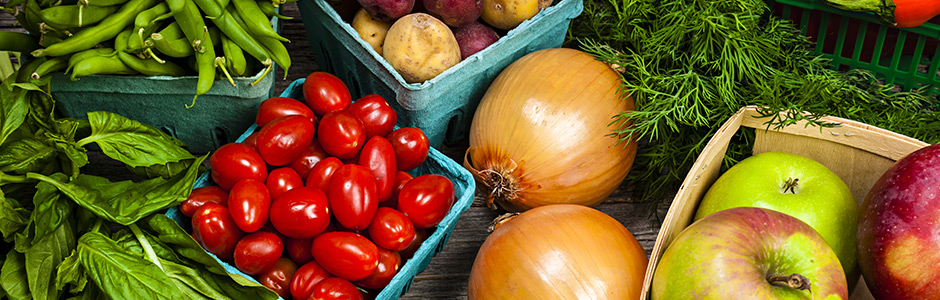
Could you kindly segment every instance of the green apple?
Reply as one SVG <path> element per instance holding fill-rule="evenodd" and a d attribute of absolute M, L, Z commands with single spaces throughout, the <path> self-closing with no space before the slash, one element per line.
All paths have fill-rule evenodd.
<path fill-rule="evenodd" d="M 856 230 L 859 208 L 848 186 L 831 170 L 814 160 L 794 154 L 779 152 L 766 152 L 749 157 L 736 164 L 718 178 L 706 193 L 698 208 L 695 216 L 696 220 L 719 211 L 736 207 L 760 207 L 770 209 L 790 215 L 805 222 L 818 232 L 836 253 L 849 280 L 853 285 L 860 276 L 856 261 Z"/>
<path fill-rule="evenodd" d="M 681 232 L 667 248 L 655 270 L 651 285 L 652 300 L 717 299 L 810 299 L 825 300 L 848 299 L 848 287 L 841 264 L 833 251 L 817 232 L 805 223 L 791 216 L 768 209 L 752 207 L 739 207 L 715 213 L 695 222 Z"/>

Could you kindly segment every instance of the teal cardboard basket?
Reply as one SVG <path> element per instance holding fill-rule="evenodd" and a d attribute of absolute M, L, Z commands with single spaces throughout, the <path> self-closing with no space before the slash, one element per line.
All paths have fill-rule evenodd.
<path fill-rule="evenodd" d="M 153 125 L 186 144 L 190 152 L 200 154 L 207 153 L 227 143 L 232 142 L 254 122 L 254 116 L 260 103 L 274 94 L 275 72 L 271 72 L 256 85 L 249 85 L 263 74 L 263 70 L 251 76 L 233 78 L 237 86 L 233 86 L 225 79 L 216 80 L 207 94 L 199 96 L 193 108 L 186 108 L 192 101 L 196 90 L 197 76 L 183 76 L 179 77 L 161 76 L 90 75 L 73 82 L 67 75 L 61 73 L 53 75 L 50 87 L 58 111 L 67 117 L 86 119 L 86 113 L 93 111 L 106 111 L 113 112 L 137 121 Z M 272 17 L 272 24 L 276 31 L 280 32 L 279 20 Z"/>
<path fill-rule="evenodd" d="M 324 0 L 306 0 L 297 2 L 315 60 L 324 71 L 334 74 L 347 84 L 354 98 L 373 93 L 386 98 L 398 113 L 398 126 L 421 128 L 427 135 L 433 147 L 440 147 L 443 143 L 456 144 L 466 136 L 476 107 L 488 87 L 503 68 L 524 55 L 542 49 L 560 47 L 565 38 L 570 21 L 579 15 L 583 8 L 583 0 L 557 0 L 552 5 L 508 32 L 491 46 L 471 56 L 432 79 L 421 83 L 407 83 L 398 72 L 367 43 L 359 37 L 355 30 Z"/>
<path fill-rule="evenodd" d="M 432 147 L 425 162 L 409 173 L 415 176 L 427 174 L 437 174 L 445 176 L 454 183 L 456 202 L 442 221 L 429 232 L 429 236 L 421 245 L 412 258 L 406 261 L 389 284 L 374 299 L 397 299 L 408 290 L 415 276 L 420 272 L 426 269 L 432 257 L 442 250 L 454 229 L 460 215 L 470 207 L 473 201 L 475 188 L 475 182 L 472 176 L 465 168 Z M 290 84 L 280 96 L 303 100 L 302 85 L 305 79 L 299 79 Z M 190 220 L 179 212 L 177 206 L 168 210 L 167 215 L 188 231 L 191 227 Z M 229 263 L 219 260 L 230 274 L 239 275 L 256 282 L 252 277 L 240 271 Z M 208 176 L 209 172 L 204 172 L 196 181 L 194 188 L 213 184 Z M 237 142 L 241 142 L 258 129 L 257 125 L 253 125 L 238 138 Z"/>

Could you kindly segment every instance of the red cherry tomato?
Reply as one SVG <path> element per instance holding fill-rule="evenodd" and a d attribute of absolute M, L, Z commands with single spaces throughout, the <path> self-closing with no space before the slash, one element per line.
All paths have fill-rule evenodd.
<path fill-rule="evenodd" d="M 402 261 L 412 258 L 417 251 L 420 247 L 423 242 L 428 238 L 427 232 L 423 229 L 416 229 L 415 233 L 415 237 L 412 241 L 407 248 L 399 252 L 400 257 L 401 256 Z"/>
<path fill-rule="evenodd" d="M 290 291 L 289 289 L 291 281 L 298 267 L 290 258 L 282 257 L 267 271 L 260 275 L 259 282 L 264 286 L 276 292 L 281 298 L 286 299 L 290 298 Z"/>
<path fill-rule="evenodd" d="M 435 174 L 427 174 L 416 177 L 408 182 L 402 189 L 399 194 L 398 199 L 399 210 L 409 217 L 416 228 L 429 228 L 438 224 L 445 216 L 455 201 L 454 187 L 452 182 L 447 178 L 443 176 Z"/>
<path fill-rule="evenodd" d="M 313 260 L 312 252 L 310 252 L 312 245 L 313 238 L 304 239 L 300 239 L 286 238 L 284 242 L 285 242 L 285 248 L 291 260 L 301 265 Z"/>
<path fill-rule="evenodd" d="M 363 300 L 363 295 L 350 281 L 337 277 L 332 277 L 321 281 L 315 285 L 309 299 L 322 300 Z"/>
<path fill-rule="evenodd" d="M 314 72 L 307 76 L 302 86 L 304 98 L 307 104 L 317 115 L 322 116 L 332 111 L 347 109 L 351 103 L 351 96 L 347 87 L 339 78 L 332 74 L 324 72 Z"/>
<path fill-rule="evenodd" d="M 315 285 L 321 281 L 334 276 L 323 268 L 315 261 L 311 261 L 305 264 L 304 264 L 295 272 L 290 284 L 290 292 L 293 299 L 308 299 L 312 292 Z"/>
<path fill-rule="evenodd" d="M 276 118 L 259 130 L 257 140 L 257 146 L 259 154 L 263 157 L 266 163 L 276 166 L 281 166 L 289 164 L 298 158 L 311 143 L 314 137 L 315 131 L 315 126 L 308 118 L 298 115 L 290 115 Z"/>
<path fill-rule="evenodd" d="M 258 133 L 256 130 L 255 132 L 251 134 L 244 140 L 240 143 L 247 145 L 256 151 L 257 151 L 257 137 Z"/>
<path fill-rule="evenodd" d="M 259 127 L 263 127 L 271 121 L 279 117 L 290 115 L 301 115 L 306 117 L 311 120 L 311 122 L 316 123 L 316 117 L 313 111 L 304 103 L 295 99 L 284 97 L 273 97 L 263 101 L 260 105 L 257 112 L 255 122 Z"/>
<path fill-rule="evenodd" d="M 376 181 L 372 172 L 363 166 L 352 164 L 347 164 L 338 168 L 331 177 L 328 189 L 329 204 L 333 214 L 339 224 L 346 228 L 354 230 L 362 230 L 368 227 L 378 208 L 378 201 L 376 189 Z"/>
<path fill-rule="evenodd" d="M 305 186 L 318 189 L 328 194 L 330 180 L 334 172 L 344 164 L 336 157 L 327 157 L 316 164 L 310 172 L 305 183 Z"/>
<path fill-rule="evenodd" d="M 378 266 L 374 272 L 369 276 L 361 280 L 356 281 L 356 285 L 368 289 L 381 289 L 388 285 L 392 279 L 397 273 L 401 266 L 402 260 L 399 253 L 379 248 L 379 259 Z"/>
<path fill-rule="evenodd" d="M 378 136 L 372 136 L 363 147 L 358 160 L 358 164 L 367 168 L 371 171 L 376 180 L 378 197 L 379 202 L 384 202 L 390 198 L 394 187 L 397 168 L 397 164 L 394 151 L 391 145 L 384 137 Z"/>
<path fill-rule="evenodd" d="M 271 205 L 271 198 L 268 190 L 264 183 L 258 181 L 253 179 L 243 179 L 234 185 L 229 193 L 228 202 L 228 207 L 234 221 L 238 228 L 245 232 L 255 232 L 262 228 L 268 221 L 269 210 Z"/>
<path fill-rule="evenodd" d="M 311 143 L 301 154 L 302 155 L 288 165 L 294 169 L 305 182 L 309 173 L 314 166 L 320 161 L 330 156 L 321 147 L 317 139 L 314 139 Z"/>
<path fill-rule="evenodd" d="M 398 196 L 401 190 L 414 176 L 404 171 L 397 171 L 394 186 L 390 197 L 390 201 L 383 202 L 383 204 L 390 204 L 387 206 L 397 209 L 398 205 Z"/>
<path fill-rule="evenodd" d="M 362 122 L 348 111 L 333 111 L 323 116 L 318 127 L 319 141 L 324 150 L 329 154 L 341 159 L 348 159 L 354 157 L 362 147 L 366 139 L 364 128 Z"/>
<path fill-rule="evenodd" d="M 272 268 L 281 256 L 283 252 L 283 244 L 280 238 L 276 234 L 268 232 L 256 232 L 244 236 L 237 244 L 234 253 L 234 261 L 237 268 L 248 275 L 257 275 L 265 272 Z"/>
<path fill-rule="evenodd" d="M 367 138 L 374 136 L 386 136 L 393 131 L 397 120 L 397 114 L 394 110 L 384 98 L 376 94 L 369 94 L 353 102 L 347 110 L 358 118 L 364 125 Z"/>
<path fill-rule="evenodd" d="M 378 265 L 378 247 L 363 236 L 352 232 L 335 231 L 322 234 L 313 239 L 312 252 L 316 262 L 328 272 L 338 277 L 352 281 L 363 279 L 373 273 Z"/>
<path fill-rule="evenodd" d="M 237 244 L 244 234 L 235 223 L 226 207 L 215 203 L 206 203 L 195 212 L 192 219 L 193 237 L 209 252 L 215 255 L 222 260 L 228 260 L 232 258 Z"/>
<path fill-rule="evenodd" d="M 214 153 L 210 155 L 209 161 L 211 170 L 210 174 L 214 182 L 224 190 L 228 191 L 237 182 L 242 179 L 253 179 L 264 182 L 267 175 L 267 166 L 259 153 L 254 149 L 247 145 L 239 143 L 229 143 L 218 148 Z"/>
<path fill-rule="evenodd" d="M 397 164 L 399 170 L 408 171 L 415 168 L 426 160 L 430 147 L 429 141 L 425 134 L 419 128 L 407 127 L 405 128 L 400 128 L 390 133 L 387 138 L 394 148 Z"/>
<path fill-rule="evenodd" d="M 380 207 L 377 211 L 375 216 L 368 228 L 369 237 L 379 247 L 393 251 L 400 251 L 406 249 L 415 237 L 415 230 L 414 226 L 408 217 L 399 211 L 386 207 Z"/>
<path fill-rule="evenodd" d="M 295 170 L 289 167 L 283 167 L 272 170 L 269 174 L 265 183 L 272 199 L 276 198 L 288 190 L 298 187 L 304 186 L 303 180 Z"/>
<path fill-rule="evenodd" d="M 210 202 L 223 205 L 227 205 L 228 193 L 217 186 L 204 186 L 193 189 L 187 199 L 179 205 L 179 209 L 182 214 L 188 217 L 192 217 L 196 210 L 204 204 Z"/>
<path fill-rule="evenodd" d="M 330 222 L 330 212 L 328 201 L 325 194 L 317 188 L 297 187 L 284 193 L 273 201 L 270 211 L 270 221 L 277 231 L 290 238 L 299 239 L 311 238 L 319 234 L 325 230 Z"/>

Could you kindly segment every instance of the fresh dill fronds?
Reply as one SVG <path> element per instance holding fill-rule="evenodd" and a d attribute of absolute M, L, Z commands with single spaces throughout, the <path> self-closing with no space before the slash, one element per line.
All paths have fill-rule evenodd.
<path fill-rule="evenodd" d="M 831 127 L 836 125 L 819 121 L 820 117 L 830 115 L 854 120 L 887 129 L 931 143 L 940 143 L 940 101 L 926 97 L 927 88 L 893 93 L 890 86 L 878 84 L 871 72 L 864 70 L 835 71 L 828 60 L 814 55 L 808 50 L 811 44 L 792 23 L 772 16 L 765 0 L 585 0 L 583 13 L 569 27 L 567 47 L 579 47 L 599 59 L 623 68 L 622 91 L 633 97 L 637 109 L 619 114 L 618 121 L 630 120 L 632 124 L 613 133 L 623 139 L 637 139 L 643 142 L 628 178 L 634 185 L 641 199 L 657 203 L 664 199 L 665 193 L 679 185 L 708 141 L 725 121 L 743 106 L 756 104 L 764 115 L 775 116 L 780 112 L 804 112 L 769 118 L 767 128 L 778 128 L 803 120 L 814 126 Z M 732 141 L 725 158 L 725 168 L 750 155 L 753 142 L 753 131 L 743 131 Z"/>

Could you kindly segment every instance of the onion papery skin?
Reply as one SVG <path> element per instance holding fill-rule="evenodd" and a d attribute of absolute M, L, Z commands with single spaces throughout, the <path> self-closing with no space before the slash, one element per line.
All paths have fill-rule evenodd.
<path fill-rule="evenodd" d="M 563 48 L 555 48 L 537 51 L 524 56 L 511 64 L 501 72 L 487 90 L 475 112 L 469 135 L 469 145 L 464 165 L 474 176 L 487 200 L 487 206 L 495 209 L 494 202 L 508 211 L 521 211 L 548 204 L 578 204 L 593 206 L 605 200 L 624 180 L 634 161 L 637 145 L 636 141 L 621 142 L 612 132 L 630 124 L 615 121 L 614 117 L 625 111 L 634 109 L 634 100 L 620 92 L 620 76 L 606 64 L 579 50 Z"/>
<path fill-rule="evenodd" d="M 631 233 L 620 223 L 608 215 L 593 208 L 580 205 L 561 204 L 543 206 L 526 211 L 502 223 L 488 236 L 478 252 L 472 267 L 468 287 L 468 299 L 473 300 L 504 299 L 639 299 L 648 260 L 647 254 Z"/>

